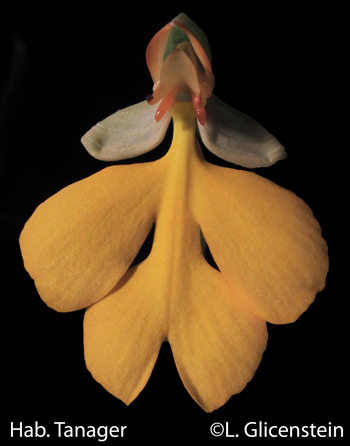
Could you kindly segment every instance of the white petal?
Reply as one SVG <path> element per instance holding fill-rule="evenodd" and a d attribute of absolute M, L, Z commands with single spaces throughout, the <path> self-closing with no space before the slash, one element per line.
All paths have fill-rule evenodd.
<path fill-rule="evenodd" d="M 146 100 L 139 103 L 118 111 L 104 120 L 98 123 L 93 127 L 82 137 L 81 141 L 89 153 L 97 159 L 107 161 L 116 161 L 135 157 L 143 154 L 153 149 L 159 145 L 164 137 L 170 122 L 171 116 L 168 111 L 159 122 L 156 122 L 155 115 L 159 104 L 149 105 Z"/>
<path fill-rule="evenodd" d="M 199 131 L 204 145 L 213 153 L 217 156 L 225 160 L 247 168 L 266 167 L 270 166 L 279 160 L 286 158 L 286 153 L 283 147 L 276 138 L 257 122 L 248 116 L 232 108 L 214 95 L 212 95 L 208 100 L 205 108 L 206 112 L 206 123 L 203 127 L 199 122 L 198 125 Z"/>

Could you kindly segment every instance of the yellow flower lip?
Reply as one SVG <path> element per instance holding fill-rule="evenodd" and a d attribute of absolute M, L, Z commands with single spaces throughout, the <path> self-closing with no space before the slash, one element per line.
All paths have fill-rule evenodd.
<path fill-rule="evenodd" d="M 153 93 L 147 97 L 148 104 L 152 105 L 161 101 L 157 110 L 155 118 L 157 122 L 161 120 L 165 113 L 173 107 L 178 101 L 192 101 L 199 121 L 204 126 L 206 121 L 205 108 L 207 100 L 212 94 L 215 82 L 209 58 L 199 41 L 189 29 L 188 24 L 198 31 L 203 32 L 186 16 L 182 14 L 168 24 L 153 37 L 146 50 L 146 61 L 154 82 Z"/>

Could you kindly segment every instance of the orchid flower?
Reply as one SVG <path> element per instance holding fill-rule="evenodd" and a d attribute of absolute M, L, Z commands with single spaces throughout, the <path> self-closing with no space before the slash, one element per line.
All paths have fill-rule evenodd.
<path fill-rule="evenodd" d="M 86 364 L 93 377 L 112 394 L 130 405 L 147 383 L 162 343 L 168 340 L 180 376 L 188 392 L 205 411 L 210 412 L 223 405 L 232 395 L 241 391 L 252 378 L 260 362 L 267 343 L 266 321 L 277 325 L 294 322 L 312 303 L 317 292 L 323 289 L 328 268 L 327 246 L 310 208 L 297 196 L 252 172 L 221 167 L 208 163 L 204 158 L 197 138 L 212 152 L 223 159 L 247 168 L 266 167 L 286 157 L 283 147 L 270 133 L 251 118 L 233 109 L 213 95 L 214 81 L 211 65 L 211 55 L 206 35 L 184 14 L 180 14 L 153 37 L 147 49 L 146 60 L 154 82 L 153 93 L 142 102 L 117 112 L 92 128 L 81 140 L 87 149 L 96 158 L 109 161 L 132 158 L 151 150 L 161 142 L 172 118 L 174 126 L 173 142 L 166 155 L 153 162 L 110 166 L 95 174 L 65 188 L 39 206 L 26 224 L 20 236 L 20 244 L 25 267 L 35 282 L 38 292 L 47 305 L 62 313 L 86 308 L 84 323 L 84 343 Z M 153 226 L 155 230 L 152 248 L 147 258 L 137 265 L 132 264 Z M 204 257 L 203 242 L 207 244 L 218 268 L 212 267 Z"/>

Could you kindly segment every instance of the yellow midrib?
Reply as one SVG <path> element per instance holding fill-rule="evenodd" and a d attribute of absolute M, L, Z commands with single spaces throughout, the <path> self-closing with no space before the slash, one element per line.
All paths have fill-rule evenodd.
<path fill-rule="evenodd" d="M 186 288 L 186 268 L 190 265 L 189 260 L 195 254 L 196 248 L 201 251 L 199 229 L 192 216 L 190 205 L 189 185 L 196 157 L 196 117 L 191 103 L 178 103 L 172 110 L 174 125 L 174 135 L 171 147 L 163 159 L 164 167 L 167 171 L 157 218 L 153 245 L 151 255 L 154 267 L 157 271 L 157 276 L 160 280 L 158 285 L 163 288 L 163 294 L 165 306 L 164 310 L 167 314 L 165 325 L 165 331 L 167 331 L 170 311 L 181 288 Z M 194 250 L 192 244 L 196 245 Z"/>

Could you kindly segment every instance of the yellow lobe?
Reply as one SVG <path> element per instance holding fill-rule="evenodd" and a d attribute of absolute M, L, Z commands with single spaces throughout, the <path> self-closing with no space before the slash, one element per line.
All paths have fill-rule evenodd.
<path fill-rule="evenodd" d="M 161 344 L 165 340 L 164 329 L 164 292 L 160 292 L 158 284 L 154 279 L 155 275 L 151 265 L 146 261 L 128 270 L 114 289 L 103 299 L 86 310 L 84 321 L 84 350 L 86 365 L 95 380 L 101 384 L 105 389 L 128 405 L 136 398 L 146 384 L 153 369 Z"/>
<path fill-rule="evenodd" d="M 102 298 L 114 287 L 129 267 L 153 225 L 162 182 L 162 173 L 156 163 L 109 167 L 90 177 L 68 186 L 40 205 L 26 224 L 20 236 L 20 245 L 25 267 L 33 279 L 41 297 L 47 305 L 58 311 L 73 311 L 90 305 Z"/>
<path fill-rule="evenodd" d="M 256 315 L 269 322 L 279 324 L 294 322 L 308 307 L 314 300 L 316 294 L 323 289 L 328 269 L 328 258 L 327 245 L 321 234 L 321 229 L 310 208 L 293 193 L 251 172 L 228 169 L 207 164 L 205 169 L 199 170 L 195 187 L 196 198 L 193 209 L 217 265 L 234 293 L 239 295 L 242 300 Z"/>

